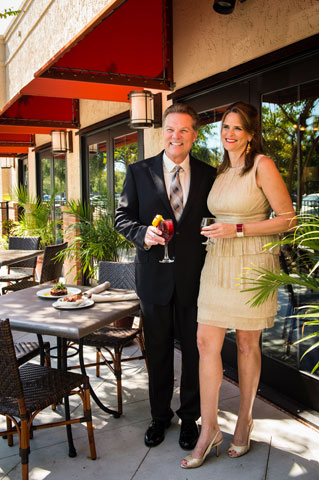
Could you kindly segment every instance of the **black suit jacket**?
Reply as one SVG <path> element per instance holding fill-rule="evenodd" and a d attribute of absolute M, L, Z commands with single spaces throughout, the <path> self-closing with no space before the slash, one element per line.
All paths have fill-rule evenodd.
<path fill-rule="evenodd" d="M 202 244 L 204 238 L 200 234 L 200 223 L 202 217 L 211 215 L 207 207 L 207 197 L 216 175 L 216 169 L 190 156 L 190 162 L 191 176 L 189 194 L 182 216 L 177 224 L 166 191 L 162 163 L 163 151 L 159 155 L 128 166 L 127 173 L 115 218 L 115 228 L 128 239 L 136 245 L 136 284 L 138 296 L 145 302 L 162 305 L 168 304 L 176 288 L 177 294 L 180 300 L 185 306 L 190 305 L 197 301 L 200 275 L 205 256 L 205 248 Z M 175 258 L 175 262 L 168 264 L 158 263 L 164 254 L 164 247 L 160 245 L 153 246 L 148 250 L 144 250 L 144 239 L 147 228 L 151 223 L 156 214 L 160 214 L 165 218 L 172 218 L 174 222 L 175 235 L 169 243 L 169 256 Z"/>

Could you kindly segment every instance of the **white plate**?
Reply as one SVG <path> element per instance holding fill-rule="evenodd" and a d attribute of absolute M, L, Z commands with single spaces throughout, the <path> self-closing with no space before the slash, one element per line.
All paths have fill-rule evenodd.
<path fill-rule="evenodd" d="M 50 294 L 51 288 L 53 287 L 49 288 L 48 288 L 40 290 L 37 292 L 37 296 L 44 298 L 55 299 L 63 297 L 70 295 L 77 294 L 81 293 L 81 290 L 79 288 L 71 287 L 67 287 L 67 294 L 63 295 L 58 295 L 60 296 L 55 295 L 55 296 Z"/>
<path fill-rule="evenodd" d="M 84 299 L 83 302 L 76 304 L 75 304 L 72 302 L 63 302 L 62 299 L 60 299 L 58 300 L 52 304 L 52 306 L 58 309 L 79 309 L 88 307 L 93 305 L 94 303 L 94 301 L 90 299 Z"/>

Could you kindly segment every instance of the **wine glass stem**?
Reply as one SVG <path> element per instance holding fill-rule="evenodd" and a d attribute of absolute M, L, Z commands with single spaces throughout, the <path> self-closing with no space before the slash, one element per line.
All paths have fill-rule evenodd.
<path fill-rule="evenodd" d="M 164 260 L 168 260 L 169 259 L 168 252 L 168 245 L 169 244 L 165 243 L 164 248 Z"/>

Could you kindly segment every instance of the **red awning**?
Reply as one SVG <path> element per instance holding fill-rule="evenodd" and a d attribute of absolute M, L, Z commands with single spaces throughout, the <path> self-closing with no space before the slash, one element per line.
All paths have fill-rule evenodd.
<path fill-rule="evenodd" d="M 0 113 L 0 125 L 31 126 L 37 126 L 57 128 L 79 128 L 78 113 L 78 101 L 66 98 L 40 97 L 29 95 L 21 95 L 21 92 L 9 102 Z"/>
<path fill-rule="evenodd" d="M 35 145 L 35 135 L 25 134 L 0 133 L 0 156 L 15 156 L 19 154 L 28 153 L 28 148 Z"/>
<path fill-rule="evenodd" d="M 23 146 L 30 147 L 35 145 L 35 137 L 34 135 L 26 134 L 12 134 L 8 133 L 6 134 L 0 133 L 0 147 L 5 146 Z"/>
<path fill-rule="evenodd" d="M 28 147 L 17 147 L 19 146 L 11 147 L 1 147 L 0 145 L 0 157 L 15 157 L 21 154 L 28 154 Z"/>
<path fill-rule="evenodd" d="M 108 84 L 161 89 L 167 90 L 171 88 L 173 83 L 172 68 L 172 0 L 114 0 L 99 16 L 94 19 L 71 41 L 63 48 L 42 68 L 34 75 L 37 77 Z"/>

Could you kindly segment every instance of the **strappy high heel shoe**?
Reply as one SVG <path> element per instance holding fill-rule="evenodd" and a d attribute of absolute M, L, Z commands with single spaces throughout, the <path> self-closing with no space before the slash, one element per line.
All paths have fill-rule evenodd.
<path fill-rule="evenodd" d="M 253 421 L 251 421 L 249 429 L 248 436 L 247 445 L 242 446 L 238 446 L 232 443 L 229 446 L 228 451 L 228 455 L 232 458 L 237 458 L 242 456 L 246 454 L 250 449 L 250 439 L 254 424 L 253 425 Z"/>
<path fill-rule="evenodd" d="M 190 454 L 183 458 L 182 462 L 180 466 L 183 468 L 187 469 L 200 467 L 204 462 L 206 458 L 206 457 L 210 452 L 212 448 L 216 447 L 216 455 L 218 458 L 219 454 L 219 447 L 223 441 L 223 438 L 217 442 L 216 441 L 217 436 L 219 435 L 220 431 L 218 431 L 215 435 L 213 439 L 208 446 L 205 451 L 202 457 L 200 458 L 195 458 Z M 184 464 L 182 463 L 185 462 Z"/>

